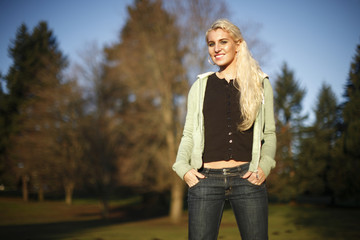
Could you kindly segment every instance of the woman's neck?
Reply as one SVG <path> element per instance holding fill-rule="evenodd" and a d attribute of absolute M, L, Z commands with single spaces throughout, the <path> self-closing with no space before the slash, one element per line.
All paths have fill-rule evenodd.
<path fill-rule="evenodd" d="M 221 69 L 216 73 L 217 75 L 220 79 L 224 79 L 228 81 L 229 82 L 231 81 L 229 80 L 234 80 L 236 77 L 236 72 L 234 70 L 230 69 Z"/>

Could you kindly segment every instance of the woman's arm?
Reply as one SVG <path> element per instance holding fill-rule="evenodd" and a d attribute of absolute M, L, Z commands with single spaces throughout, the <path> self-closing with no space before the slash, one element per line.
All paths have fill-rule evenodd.
<path fill-rule="evenodd" d="M 196 81 L 191 88 L 188 95 L 187 104 L 187 111 L 184 128 L 176 159 L 176 160 L 172 168 L 178 174 L 180 178 L 184 179 L 184 175 L 193 168 L 190 164 L 191 155 L 193 147 L 193 131 L 196 118 L 196 94 L 197 91 L 195 89 L 197 85 Z"/>
<path fill-rule="evenodd" d="M 264 78 L 264 95 L 265 99 L 264 108 L 264 120 L 263 141 L 261 149 L 259 166 L 263 171 L 266 177 L 269 175 L 271 169 L 275 167 L 276 164 L 275 160 L 276 146 L 276 132 L 274 115 L 273 96 L 273 91 L 272 87 L 268 78 Z"/>

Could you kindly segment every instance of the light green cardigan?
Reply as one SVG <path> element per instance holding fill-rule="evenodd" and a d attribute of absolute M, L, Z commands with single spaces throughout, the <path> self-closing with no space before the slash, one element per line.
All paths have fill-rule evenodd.
<path fill-rule="evenodd" d="M 203 163 L 202 158 L 204 146 L 204 131 L 203 108 L 203 103 L 208 76 L 212 74 L 212 71 L 198 76 L 191 88 L 188 95 L 187 112 L 183 134 L 179 147 L 176 159 L 172 169 L 183 179 L 184 175 L 191 169 L 200 169 Z M 263 80 L 264 94 L 263 101 L 261 105 L 261 109 L 258 113 L 254 124 L 253 135 L 252 158 L 249 168 L 249 171 L 256 172 L 259 165 L 267 177 L 271 169 L 275 167 L 275 162 L 274 158 L 276 149 L 276 144 L 275 125 L 273 107 L 273 91 L 267 76 Z"/>

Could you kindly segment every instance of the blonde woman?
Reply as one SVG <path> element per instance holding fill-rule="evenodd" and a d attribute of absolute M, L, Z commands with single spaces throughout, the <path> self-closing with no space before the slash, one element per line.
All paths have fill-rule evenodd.
<path fill-rule="evenodd" d="M 262 72 L 258 64 L 251 55 L 238 27 L 227 20 L 221 19 L 214 22 L 206 34 L 206 39 L 210 60 L 220 68 L 216 73 L 207 73 L 200 75 L 189 91 L 186 121 L 176 160 L 173 169 L 188 184 L 189 234 L 189 240 L 209 240 L 217 238 L 225 201 L 229 201 L 235 215 L 240 233 L 243 240 L 268 239 L 268 202 L 265 181 L 270 171 L 275 165 L 274 157 L 276 148 L 275 126 L 273 108 L 273 91 L 267 76 Z"/>

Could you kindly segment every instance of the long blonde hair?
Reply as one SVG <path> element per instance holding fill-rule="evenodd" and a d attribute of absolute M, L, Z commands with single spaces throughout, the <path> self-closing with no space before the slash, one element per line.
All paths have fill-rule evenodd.
<path fill-rule="evenodd" d="M 241 121 L 238 126 L 239 131 L 246 131 L 252 126 L 256 118 L 259 107 L 263 99 L 263 92 L 262 81 L 265 74 L 263 73 L 256 60 L 252 56 L 243 37 L 239 28 L 226 19 L 219 19 L 214 22 L 211 27 L 206 33 L 206 41 L 207 41 L 209 32 L 217 29 L 221 29 L 228 32 L 236 43 L 240 43 L 240 48 L 236 55 L 236 72 L 235 87 L 240 91 L 239 98 L 241 117 Z"/>

